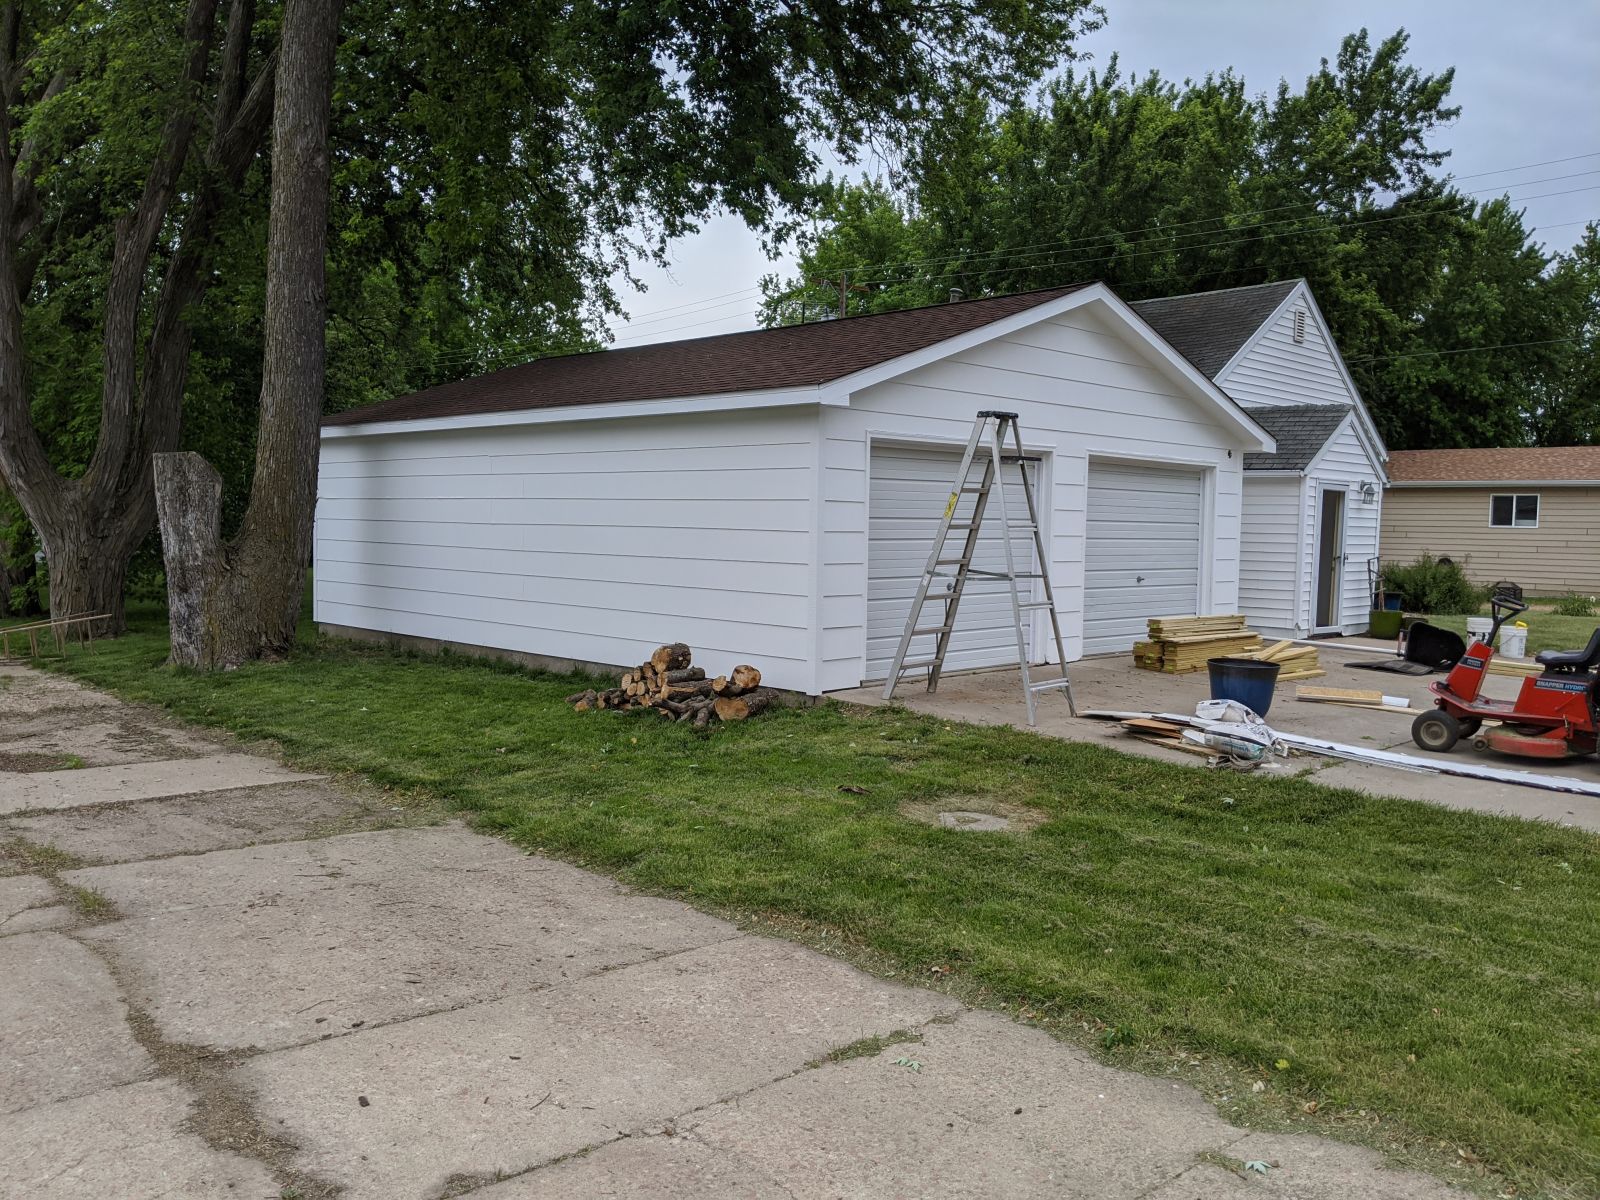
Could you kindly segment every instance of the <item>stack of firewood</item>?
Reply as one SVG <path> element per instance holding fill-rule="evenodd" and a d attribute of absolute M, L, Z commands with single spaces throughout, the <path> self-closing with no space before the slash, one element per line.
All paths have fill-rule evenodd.
<path fill-rule="evenodd" d="M 692 723 L 697 728 L 706 728 L 712 720 L 740 722 L 770 707 L 779 695 L 775 689 L 761 687 L 761 670 L 749 665 L 737 665 L 727 674 L 708 679 L 703 668 L 691 666 L 692 651 L 685 643 L 659 646 L 647 661 L 622 676 L 618 687 L 604 690 L 588 689 L 566 698 L 577 712 L 595 709 L 654 709 L 666 718 Z"/>

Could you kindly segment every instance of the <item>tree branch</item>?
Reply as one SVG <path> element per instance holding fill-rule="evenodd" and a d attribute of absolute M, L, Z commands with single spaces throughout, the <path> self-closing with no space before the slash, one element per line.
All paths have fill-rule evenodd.
<path fill-rule="evenodd" d="M 86 485 L 103 494 L 121 477 L 132 440 L 137 338 L 141 295 L 150 256 L 165 219 L 193 140 L 200 90 L 207 76 L 218 0 L 190 0 L 183 32 L 188 52 L 177 96 L 136 208 L 117 222 L 110 279 L 106 290 L 101 421 L 95 450 L 85 477 Z"/>
<path fill-rule="evenodd" d="M 214 124 L 214 140 L 234 121 L 245 90 L 246 68 L 252 38 L 255 9 L 254 0 L 231 0 L 228 24 L 222 51 Z"/>
<path fill-rule="evenodd" d="M 277 53 L 273 50 L 242 97 L 230 123 L 217 122 L 206 155 L 206 166 L 157 296 L 140 385 L 134 452 L 124 460 L 119 485 L 139 499 L 125 509 L 121 520 L 127 528 L 142 528 L 154 515 L 149 489 L 128 487 L 136 476 L 150 470 L 151 456 L 176 448 L 181 421 L 181 404 L 192 342 L 191 312 L 207 290 L 216 227 L 230 194 L 237 192 L 261 148 L 272 119 Z M 236 23 L 244 5 L 236 4 L 231 15 L 229 37 L 248 42 L 248 31 L 239 34 Z"/>

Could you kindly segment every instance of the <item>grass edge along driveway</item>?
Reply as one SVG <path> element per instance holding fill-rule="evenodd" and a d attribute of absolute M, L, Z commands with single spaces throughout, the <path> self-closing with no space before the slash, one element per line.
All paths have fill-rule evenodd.
<path fill-rule="evenodd" d="M 127 698 L 164 705 L 183 717 L 275 743 L 296 766 L 360 774 L 385 787 L 434 794 L 517 843 L 832 949 L 896 977 L 933 982 L 1037 1022 L 1118 1063 L 1197 1082 L 1226 1116 L 1354 1138 L 1437 1168 L 1473 1166 L 1490 1192 L 1591 1197 L 1600 1174 L 1600 838 L 1578 831 L 1330 789 L 1302 779 L 1217 774 L 1011 730 L 962 726 L 900 710 L 796 709 L 699 735 L 649 714 L 573 713 L 560 700 L 580 682 L 452 656 L 424 657 L 306 637 L 292 659 L 206 677 L 167 668 L 164 624 L 142 615 L 130 635 L 54 666 Z M 1023 835 L 953 832 L 907 818 L 909 810 L 1022 804 L 1047 819 Z"/>

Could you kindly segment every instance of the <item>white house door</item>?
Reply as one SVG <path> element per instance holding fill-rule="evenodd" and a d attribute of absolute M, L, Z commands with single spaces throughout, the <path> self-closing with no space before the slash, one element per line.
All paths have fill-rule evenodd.
<path fill-rule="evenodd" d="M 1201 540 L 1204 503 L 1204 473 L 1148 465 L 1091 461 L 1088 472 L 1085 567 L 1084 644 L 1086 654 L 1129 652 L 1134 642 L 1147 636 L 1146 622 L 1150 617 L 1197 614 L 1199 603 Z"/>
<path fill-rule="evenodd" d="M 870 458 L 866 680 L 881 680 L 887 676 L 960 464 L 959 452 L 874 445 Z M 944 666 L 946 671 L 1013 664 L 1017 661 L 1016 637 L 1007 582 L 971 576 L 965 589 Z M 998 496 L 992 493 L 973 565 L 980 570 L 1005 571 L 1004 545 L 999 533 Z M 1017 526 L 1026 522 L 1026 504 L 1015 466 L 1007 467 L 1006 500 L 1010 519 Z M 1012 542 L 1018 572 L 1037 571 L 1031 534 L 1013 529 Z M 934 638 L 928 634 L 913 643 L 908 661 L 931 657 Z M 940 624 L 944 607 L 931 591 L 922 624 Z M 961 496 L 954 521 L 970 520 L 974 496 Z M 958 553 L 960 533 L 952 535 L 951 550 Z M 973 464 L 974 483 L 980 477 L 981 466 Z"/>
<path fill-rule="evenodd" d="M 1345 550 L 1345 491 L 1329 489 L 1320 492 L 1315 626 L 1318 631 L 1333 629 L 1342 624 L 1340 598 L 1342 593 Z"/>

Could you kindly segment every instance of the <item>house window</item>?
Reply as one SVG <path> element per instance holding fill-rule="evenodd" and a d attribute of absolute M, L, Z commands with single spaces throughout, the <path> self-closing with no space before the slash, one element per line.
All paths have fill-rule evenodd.
<path fill-rule="evenodd" d="M 1499 494 L 1491 496 L 1490 526 L 1497 527 L 1537 528 L 1539 521 L 1539 504 L 1540 498 L 1538 494 Z"/>

